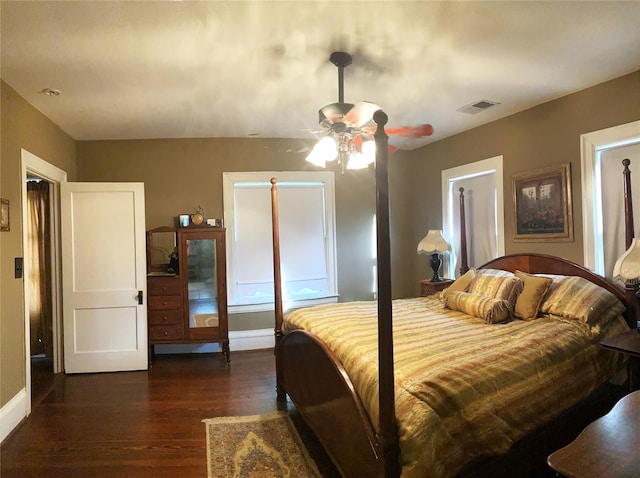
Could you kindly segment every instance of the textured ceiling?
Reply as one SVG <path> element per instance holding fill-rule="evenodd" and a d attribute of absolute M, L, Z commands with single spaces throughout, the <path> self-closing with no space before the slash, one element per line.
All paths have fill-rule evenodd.
<path fill-rule="evenodd" d="M 443 2 L 435 1 L 345 2 L 333 1 L 311 2 L 67 1 L 1 1 L 1 79 L 76 140 L 199 137 L 227 137 L 312 138 L 317 126 L 317 109 L 338 99 L 336 67 L 327 60 L 332 50 L 351 52 L 354 64 L 345 69 L 345 100 L 352 103 L 365 100 L 380 104 L 390 117 L 390 127 L 431 123 L 436 131 L 432 137 L 399 145 L 411 148 L 437 140 L 640 69 L 640 1 L 593 1 Z M 501 103 L 475 116 L 456 110 L 483 99 Z M 60 97 L 42 94 L 44 87 L 62 90 Z"/>

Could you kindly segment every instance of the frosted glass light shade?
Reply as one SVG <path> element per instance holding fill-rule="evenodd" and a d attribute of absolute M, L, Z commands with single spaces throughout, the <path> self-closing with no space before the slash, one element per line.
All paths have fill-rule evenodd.
<path fill-rule="evenodd" d="M 333 161 L 337 158 L 338 154 L 336 143 L 334 139 L 328 136 L 327 136 L 320 139 L 306 158 L 307 161 L 315 165 L 322 167 L 326 166 L 326 161 Z"/>
<path fill-rule="evenodd" d="M 367 164 L 371 164 L 375 161 L 376 149 L 375 141 L 372 140 L 368 141 L 364 141 L 362 145 L 362 154 L 366 160 Z"/>

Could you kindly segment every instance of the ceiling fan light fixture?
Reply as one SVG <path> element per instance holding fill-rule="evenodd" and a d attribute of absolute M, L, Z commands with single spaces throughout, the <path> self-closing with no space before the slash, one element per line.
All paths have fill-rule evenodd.
<path fill-rule="evenodd" d="M 375 140 L 367 140 L 363 142 L 361 150 L 362 150 L 362 154 L 367 162 L 367 164 L 373 164 L 375 161 L 376 149 Z"/>
<path fill-rule="evenodd" d="M 324 168 L 326 165 L 326 161 L 334 161 L 338 156 L 338 151 L 335 139 L 329 136 L 326 136 L 319 140 L 306 158 L 307 161 L 313 164 Z"/>
<path fill-rule="evenodd" d="M 357 152 L 350 155 L 347 164 L 347 169 L 353 170 L 356 169 L 363 169 L 367 168 L 370 164 L 362 153 Z"/>

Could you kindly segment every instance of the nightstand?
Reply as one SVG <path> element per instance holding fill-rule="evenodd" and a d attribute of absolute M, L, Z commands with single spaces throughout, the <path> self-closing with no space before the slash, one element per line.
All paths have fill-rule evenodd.
<path fill-rule="evenodd" d="M 603 348 L 621 353 L 628 357 L 629 388 L 631 392 L 635 391 L 640 389 L 640 334 L 636 328 L 633 329 L 619 335 L 603 339 L 600 344 Z"/>
<path fill-rule="evenodd" d="M 435 282 L 430 280 L 425 279 L 420 281 L 420 297 L 426 297 L 432 295 L 446 288 L 452 284 L 454 280 L 448 279 L 444 279 L 440 281 Z"/>

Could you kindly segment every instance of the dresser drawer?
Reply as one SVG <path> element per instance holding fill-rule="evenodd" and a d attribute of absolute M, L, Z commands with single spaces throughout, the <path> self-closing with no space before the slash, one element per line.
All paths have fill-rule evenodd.
<path fill-rule="evenodd" d="M 176 277 L 171 278 L 152 278 L 147 280 L 148 296 L 174 295 L 182 295 L 182 286 L 180 280 Z"/>
<path fill-rule="evenodd" d="M 178 324 L 176 325 L 160 325 L 150 326 L 148 330 L 149 336 L 149 341 L 176 340 L 182 340 L 184 336 L 183 324 Z"/>
<path fill-rule="evenodd" d="M 158 310 L 181 309 L 182 305 L 182 296 L 148 296 L 148 309 L 151 311 Z"/>
<path fill-rule="evenodd" d="M 165 325 L 182 324 L 183 320 L 183 316 L 182 309 L 173 309 L 169 310 L 150 310 L 148 313 L 148 325 Z"/>

